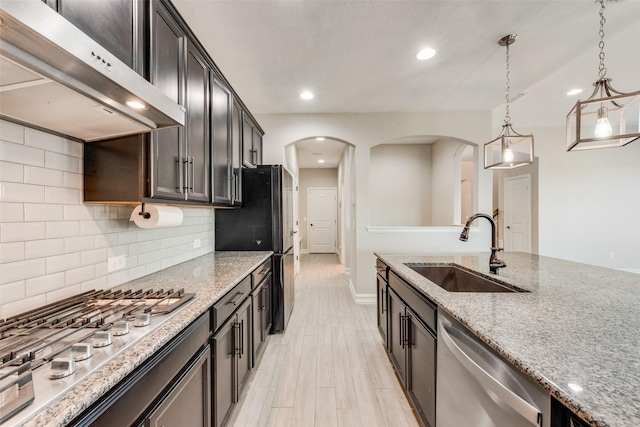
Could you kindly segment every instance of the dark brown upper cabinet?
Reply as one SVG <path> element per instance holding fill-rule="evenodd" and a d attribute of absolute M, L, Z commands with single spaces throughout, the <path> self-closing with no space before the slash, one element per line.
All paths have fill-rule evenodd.
<path fill-rule="evenodd" d="M 145 30 L 144 24 L 148 6 L 148 2 L 140 0 L 44 0 L 47 4 L 127 65 L 142 75 L 146 74 L 145 63 L 141 60 L 145 42 L 144 34 Z"/>
<path fill-rule="evenodd" d="M 247 113 L 243 113 L 243 136 L 242 140 L 243 148 L 243 164 L 247 167 L 254 167 L 263 164 L 262 159 L 262 139 L 263 133 L 251 117 Z"/>
<path fill-rule="evenodd" d="M 242 156 L 242 114 L 242 108 L 236 98 L 234 98 L 232 106 L 231 146 L 231 170 L 232 200 L 233 206 L 241 206 L 242 204 Z"/>
<path fill-rule="evenodd" d="M 233 98 L 231 92 L 221 79 L 216 76 L 212 73 L 212 83 L 211 87 L 212 103 L 212 137 L 211 141 L 213 154 L 213 203 L 217 205 L 230 206 L 233 204 L 233 191 L 231 166 L 232 146 L 231 148 L 232 132 L 232 110 Z"/>

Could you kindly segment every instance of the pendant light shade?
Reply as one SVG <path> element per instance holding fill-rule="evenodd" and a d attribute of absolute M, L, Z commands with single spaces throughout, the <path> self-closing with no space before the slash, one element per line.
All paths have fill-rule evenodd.
<path fill-rule="evenodd" d="M 584 101 L 579 100 L 569 113 L 566 120 L 567 144 L 567 151 L 573 151 L 624 146 L 640 137 L 640 91 L 629 93 L 617 92 L 611 85 L 611 79 L 606 78 L 606 73 L 604 47 L 604 0 L 600 0 L 600 48 L 599 79 L 594 83 L 595 89 L 589 98 Z"/>
<path fill-rule="evenodd" d="M 509 113 L 510 102 L 509 89 L 509 46 L 514 43 L 517 38 L 517 34 L 510 34 L 499 40 L 499 44 L 506 47 L 506 100 L 504 124 L 498 137 L 489 142 L 484 145 L 484 165 L 485 169 L 511 169 L 533 163 L 534 157 L 534 138 L 532 134 L 528 135 L 522 135 L 513 130 Z"/>

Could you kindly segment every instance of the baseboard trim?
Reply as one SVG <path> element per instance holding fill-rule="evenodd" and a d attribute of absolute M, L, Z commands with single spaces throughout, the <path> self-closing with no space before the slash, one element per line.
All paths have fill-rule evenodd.
<path fill-rule="evenodd" d="M 357 294 L 351 280 L 349 280 L 349 288 L 352 296 L 356 304 L 363 305 L 376 305 L 376 294 Z"/>
<path fill-rule="evenodd" d="M 347 267 L 345 267 L 344 272 L 344 274 L 348 277 L 350 277 L 351 269 Z"/>

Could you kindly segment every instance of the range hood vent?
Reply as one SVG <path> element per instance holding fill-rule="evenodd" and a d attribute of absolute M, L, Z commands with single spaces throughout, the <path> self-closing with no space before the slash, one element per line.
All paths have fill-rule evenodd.
<path fill-rule="evenodd" d="M 93 141 L 148 132 L 155 129 L 185 125 L 185 109 L 160 91 L 96 42 L 40 0 L 3 0 L 0 4 L 0 117 L 83 141 Z M 144 104 L 144 109 L 135 110 L 127 105 L 131 100 Z"/>

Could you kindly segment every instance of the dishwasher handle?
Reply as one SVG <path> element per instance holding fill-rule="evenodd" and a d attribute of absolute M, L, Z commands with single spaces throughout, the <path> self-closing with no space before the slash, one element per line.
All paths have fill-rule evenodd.
<path fill-rule="evenodd" d="M 459 347 L 447 331 L 446 322 L 440 322 L 441 327 L 438 336 L 438 340 L 442 339 L 444 343 L 457 360 L 463 365 L 465 369 L 477 379 L 484 389 L 490 391 L 513 410 L 525 419 L 532 425 L 539 427 L 542 425 L 542 413 L 535 407 L 510 390 L 487 372 L 480 366 Z"/>

